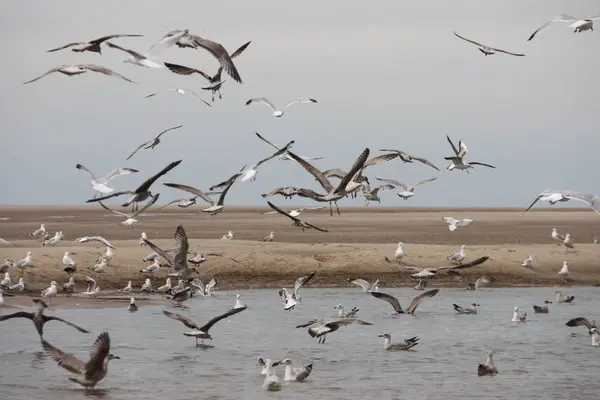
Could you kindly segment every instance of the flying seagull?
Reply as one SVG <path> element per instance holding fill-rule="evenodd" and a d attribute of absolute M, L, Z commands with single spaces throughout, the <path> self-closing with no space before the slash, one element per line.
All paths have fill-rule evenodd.
<path fill-rule="evenodd" d="M 466 290 L 477 290 L 485 284 L 489 284 L 491 281 L 490 277 L 483 276 L 477 279 L 474 284 L 468 282 L 467 278 L 459 271 L 455 269 L 451 269 L 446 273 L 450 276 L 453 276 L 456 280 L 460 282 L 464 285 Z"/>
<path fill-rule="evenodd" d="M 84 51 L 96 52 L 100 54 L 102 53 L 101 45 L 104 41 L 116 38 L 125 37 L 143 37 L 143 35 L 135 34 L 112 34 L 114 35 L 109 35 L 86 42 L 73 42 L 60 47 L 47 50 L 47 52 L 53 52 L 65 49 L 71 47 L 75 47 L 70 49 L 75 52 L 86 52 Z"/>
<path fill-rule="evenodd" d="M 280 147 L 279 147 L 266 139 L 261 135 L 257 132 L 255 132 L 258 138 L 259 138 L 274 148 L 281 151 Z M 279 155 L 279 159 L 289 161 L 293 160 L 286 151 L 286 152 Z M 301 156 L 302 159 L 307 160 L 319 160 L 324 158 L 322 157 L 311 157 Z"/>
<path fill-rule="evenodd" d="M 371 295 L 378 299 L 383 300 L 387 302 L 393 307 L 395 312 L 399 314 L 405 314 L 403 313 L 414 315 L 414 313 L 419 304 L 421 304 L 425 299 L 430 298 L 436 295 L 439 291 L 439 289 L 432 289 L 417 296 L 412 300 L 407 310 L 405 312 L 402 308 L 398 299 L 397 298 L 386 293 L 380 292 L 370 292 Z"/>
<path fill-rule="evenodd" d="M 87 389 L 92 388 L 107 375 L 108 369 L 107 369 L 109 361 L 113 359 L 120 359 L 120 357 L 113 355 L 110 351 L 110 340 L 108 332 L 102 332 L 96 340 L 92 348 L 89 361 L 85 363 L 74 356 L 60 350 L 44 340 L 42 340 L 42 346 L 48 354 L 59 366 L 76 375 L 68 379 L 79 384 Z"/>
<path fill-rule="evenodd" d="M 135 224 L 139 221 L 135 218 L 142 213 L 154 204 L 155 204 L 159 197 L 161 193 L 156 193 L 158 194 L 153 195 L 149 201 L 141 208 L 140 208 L 131 214 L 123 213 L 119 211 L 114 210 L 108 207 L 101 202 L 98 203 L 106 210 L 123 217 L 127 219 L 123 221 L 122 220 L 121 224 L 125 225 L 134 230 Z"/>
<path fill-rule="evenodd" d="M 317 99 L 309 98 L 304 98 L 298 99 L 289 103 L 284 107 L 280 110 L 276 108 L 270 100 L 265 97 L 260 97 L 256 98 L 253 98 L 245 102 L 246 107 L 247 106 L 253 103 L 261 103 L 267 106 L 273 110 L 272 115 L 276 117 L 282 117 L 284 114 L 284 110 L 288 107 L 294 104 L 305 103 L 318 103 Z"/>
<path fill-rule="evenodd" d="M 398 154 L 401 160 L 405 163 L 413 163 L 415 160 L 425 164 L 439 171 L 439 168 L 437 167 L 427 160 L 423 158 L 413 156 L 403 151 L 394 149 L 379 149 L 379 151 L 393 152 Z"/>
<path fill-rule="evenodd" d="M 43 335 L 43 327 L 46 322 L 51 321 L 60 321 L 78 330 L 83 333 L 89 333 L 89 331 L 58 317 L 44 315 L 44 310 L 48 307 L 44 301 L 39 299 L 32 299 L 33 303 L 33 312 L 20 311 L 12 314 L 0 315 L 0 321 L 3 321 L 14 318 L 28 318 L 32 321 L 41 338 Z"/>
<path fill-rule="evenodd" d="M 187 279 L 192 270 L 187 267 L 187 258 L 189 246 L 187 235 L 182 225 L 177 225 L 175 232 L 176 251 L 174 256 L 171 255 L 166 251 L 160 248 L 145 238 L 144 243 L 148 245 L 152 250 L 160 255 L 171 267 L 176 272 L 184 279 Z"/>
<path fill-rule="evenodd" d="M 55 67 L 49 70 L 43 74 L 29 81 L 23 82 L 23 84 L 28 84 L 36 81 L 50 74 L 55 72 L 59 72 L 65 75 L 70 76 L 79 75 L 84 73 L 88 71 L 97 72 L 109 76 L 114 76 L 122 79 L 127 81 L 131 83 L 137 83 L 122 75 L 115 72 L 105 67 L 99 65 L 91 64 L 66 64 Z"/>
<path fill-rule="evenodd" d="M 366 322 L 362 320 L 354 318 L 345 318 L 341 319 L 332 321 L 325 321 L 321 319 L 308 321 L 307 323 L 296 326 L 296 328 L 302 328 L 309 327 L 308 332 L 311 337 L 319 339 L 318 343 L 325 343 L 327 334 L 337 331 L 340 327 L 353 324 L 366 325 L 373 325 L 372 323 Z"/>
<path fill-rule="evenodd" d="M 565 326 L 573 327 L 580 326 L 584 326 L 588 329 L 590 336 L 593 332 L 592 331 L 593 328 L 597 328 L 596 321 L 593 320 L 591 321 L 584 317 L 578 317 L 568 321 Z"/>
<path fill-rule="evenodd" d="M 593 20 L 600 18 L 600 14 L 589 18 L 582 19 L 578 19 L 569 15 L 563 14 L 557 17 L 556 17 L 545 23 L 540 27 L 533 32 L 527 40 L 530 41 L 540 32 L 548 27 L 555 22 L 563 22 L 572 23 L 567 27 L 574 28 L 574 33 L 578 33 L 584 31 L 589 30 L 593 31 Z"/>
<path fill-rule="evenodd" d="M 160 40 L 155 43 L 149 48 L 148 53 L 158 53 L 163 50 L 176 44 L 181 47 L 178 42 L 189 34 L 189 29 L 180 30 L 178 29 L 176 30 L 172 30 L 166 33 Z"/>
<path fill-rule="evenodd" d="M 452 217 L 442 217 L 442 220 L 447 224 L 450 231 L 455 231 L 458 227 L 467 226 L 474 222 L 474 220 L 470 219 L 465 219 L 467 218 L 457 220 Z"/>
<path fill-rule="evenodd" d="M 100 236 L 83 236 L 85 237 L 81 237 L 74 240 L 74 243 L 85 243 L 94 241 L 97 242 L 101 243 L 104 245 L 113 249 L 115 249 L 115 248 L 109 241 L 104 238 Z"/>
<path fill-rule="evenodd" d="M 245 170 L 241 179 L 242 182 L 248 181 L 252 182 L 256 180 L 257 170 L 259 166 L 266 162 L 287 152 L 296 141 L 292 140 L 282 148 L 277 150 L 276 152 L 269 156 L 252 165 L 246 170 Z"/>
<path fill-rule="evenodd" d="M 567 190 L 556 190 L 548 189 L 539 194 L 535 200 L 530 205 L 525 211 L 529 210 L 540 200 L 547 201 L 552 205 L 558 202 L 565 202 L 571 200 L 576 200 L 585 203 L 597 213 L 600 214 L 600 198 L 592 193 L 584 193 Z"/>
<path fill-rule="evenodd" d="M 127 53 L 130 57 L 122 62 L 127 63 L 131 63 L 131 64 L 149 68 L 153 68 L 157 69 L 163 67 L 163 65 L 158 63 L 152 59 L 133 50 L 124 48 L 114 44 L 110 42 L 107 42 L 107 45 L 111 48 L 117 49 Z"/>
<path fill-rule="evenodd" d="M 298 295 L 299 290 L 311 280 L 317 271 L 313 271 L 308 274 L 300 277 L 295 281 L 294 289 L 291 295 L 286 288 L 283 288 L 278 291 L 278 294 L 284 304 L 284 310 L 290 310 L 294 308 L 300 299 Z"/>
<path fill-rule="evenodd" d="M 165 130 L 160 133 L 154 138 L 142 144 L 130 155 L 126 158 L 126 161 L 130 159 L 134 155 L 142 148 L 147 149 L 154 149 L 157 145 L 161 143 L 160 137 L 167 132 L 181 128 L 184 125 L 180 125 Z"/>
<path fill-rule="evenodd" d="M 86 172 L 91 175 L 92 179 L 91 181 L 92 187 L 95 191 L 105 194 L 111 193 L 115 190 L 106 186 L 107 182 L 114 178 L 125 175 L 137 173 L 140 171 L 130 168 L 118 168 L 108 172 L 103 176 L 99 178 L 87 168 L 81 164 L 77 164 L 76 167 L 78 169 Z"/>
<path fill-rule="evenodd" d="M 239 308 L 234 308 L 219 316 L 215 317 L 210 320 L 203 326 L 199 326 L 194 322 L 188 318 L 181 315 L 164 310 L 162 311 L 166 316 L 182 323 L 188 328 L 192 329 L 192 331 L 184 333 L 185 336 L 195 337 L 197 345 L 200 338 L 202 344 L 204 339 L 208 339 L 212 340 L 209 330 L 212 326 L 221 320 L 233 315 L 234 315 L 247 309 L 247 306 Z"/>
<path fill-rule="evenodd" d="M 212 107 L 209 103 L 204 100 L 195 92 L 189 89 L 177 88 L 168 88 L 161 91 L 174 91 L 180 95 L 184 95 L 188 92 L 191 93 L 199 99 L 206 105 L 210 107 Z M 154 96 L 158 94 L 160 92 L 155 92 L 145 96 L 145 98 L 149 98 Z"/>
<path fill-rule="evenodd" d="M 86 201 L 87 203 L 100 201 L 125 194 L 129 194 L 133 195 L 123 204 L 123 207 L 126 207 L 133 203 L 138 203 L 143 201 L 147 199 L 152 196 L 152 192 L 149 190 L 153 183 L 161 177 L 180 164 L 182 160 L 177 160 L 179 161 L 172 162 L 168 165 L 162 170 L 142 183 L 138 188 L 132 191 L 122 191 L 110 194 L 106 196 L 90 199 Z"/>
<path fill-rule="evenodd" d="M 228 183 L 221 193 L 217 202 L 216 203 L 209 197 L 204 193 L 198 189 L 190 186 L 180 184 L 172 183 L 164 183 L 165 186 L 176 188 L 198 196 L 210 204 L 210 207 L 200 210 L 203 212 L 208 213 L 213 216 L 223 211 L 225 207 L 224 200 L 227 193 L 235 181 L 242 173 L 236 173 L 227 181 Z"/>
<path fill-rule="evenodd" d="M 376 179 L 382 182 L 386 183 L 387 188 L 392 189 L 398 187 L 402 187 L 403 191 L 396 194 L 404 200 L 407 200 L 414 195 L 414 191 L 417 186 L 427 183 L 432 182 L 438 178 L 432 178 L 423 180 L 411 186 L 407 186 L 407 185 L 396 180 L 390 179 L 380 178 L 376 177 Z"/>
<path fill-rule="evenodd" d="M 289 218 L 293 221 L 292 225 L 301 228 L 303 232 L 306 229 L 315 229 L 321 232 L 328 232 L 328 230 L 324 229 L 303 221 L 296 217 L 294 217 L 287 212 L 279 208 L 269 201 L 266 203 L 276 212 Z"/>
<path fill-rule="evenodd" d="M 479 43 L 461 36 L 455 32 L 453 32 L 455 36 L 463 40 L 473 44 L 479 47 L 479 51 L 480 51 L 486 56 L 495 54 L 497 52 L 503 53 L 515 56 L 525 56 L 525 54 L 519 53 L 514 53 L 507 51 L 501 49 L 495 48 L 485 45 Z"/>
<path fill-rule="evenodd" d="M 321 206 L 317 207 L 304 207 L 297 209 L 289 210 L 285 211 L 287 214 L 293 217 L 297 217 L 304 211 L 316 210 L 325 208 L 324 206 Z M 267 215 L 276 214 L 279 212 L 275 211 L 268 211 L 270 212 L 265 212 L 261 214 L 263 215 Z"/>

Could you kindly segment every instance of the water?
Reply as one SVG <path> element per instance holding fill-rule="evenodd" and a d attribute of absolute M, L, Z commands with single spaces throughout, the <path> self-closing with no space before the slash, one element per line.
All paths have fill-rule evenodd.
<path fill-rule="evenodd" d="M 13 320 L 0 323 L 0 395 L 3 400 L 22 399 L 80 399 L 86 397 L 109 399 L 255 399 L 259 398 L 286 399 L 326 398 L 331 399 L 465 399 L 593 399 L 600 388 L 598 373 L 600 349 L 593 348 L 586 329 L 565 327 L 566 320 L 579 316 L 600 319 L 597 310 L 600 293 L 596 288 L 574 287 L 564 291 L 576 296 L 574 304 L 551 304 L 550 314 L 534 314 L 531 306 L 554 298 L 554 288 L 497 289 L 486 288 L 477 292 L 442 288 L 437 296 L 422 303 L 415 316 L 402 315 L 392 316 L 390 305 L 356 289 L 302 289 L 302 302 L 295 311 L 285 312 L 275 290 L 240 291 L 243 300 L 251 308 L 215 325 L 211 330 L 213 349 L 196 348 L 194 339 L 182 335 L 188 328 L 162 315 L 162 306 L 141 305 L 138 313 L 130 314 L 125 307 L 97 309 L 57 309 L 50 312 L 91 330 L 94 334 L 84 335 L 56 321 L 45 325 L 45 337 L 50 343 L 87 361 L 90 347 L 97 335 L 104 330 L 111 332 L 112 352 L 122 358 L 111 362 L 108 375 L 94 390 L 87 393 L 68 380 L 68 372 L 59 367 L 42 352 L 37 333 L 29 320 Z M 262 388 L 263 378 L 256 360 L 258 356 L 266 358 L 291 358 L 297 366 L 314 362 L 313 372 L 305 383 L 286 383 L 280 392 L 265 392 Z M 328 336 L 326 344 L 320 345 L 303 330 L 294 326 L 313 318 L 336 316 L 334 306 L 340 303 L 348 309 L 354 306 L 361 308 L 357 316 L 375 324 L 371 326 L 349 325 Z M 178 311 L 200 324 L 232 307 L 235 301 L 234 292 L 220 292 L 218 298 L 196 299 L 187 302 L 189 309 Z M 386 332 L 397 340 L 417 335 L 421 338 L 419 345 L 409 352 L 386 352 L 378 335 Z M 476 374 L 477 364 L 484 363 L 488 349 L 495 349 L 499 376 L 479 378 Z M 466 305 L 472 302 L 481 304 L 479 315 L 456 315 L 451 303 Z M 381 290 L 397 296 L 405 308 L 417 292 L 411 289 L 385 289 Z M 529 314 L 527 323 L 510 323 L 514 305 Z"/>

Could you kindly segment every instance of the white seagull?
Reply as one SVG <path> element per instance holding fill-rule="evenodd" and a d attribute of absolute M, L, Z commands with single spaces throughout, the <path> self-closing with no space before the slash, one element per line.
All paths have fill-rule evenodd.
<path fill-rule="evenodd" d="M 107 42 L 108 47 L 120 50 L 127 53 L 130 57 L 122 62 L 129 63 L 143 67 L 158 69 L 159 68 L 163 68 L 162 64 L 157 62 L 148 56 L 143 55 L 133 50 L 124 48 L 110 42 Z"/>
<path fill-rule="evenodd" d="M 291 295 L 286 288 L 283 288 L 278 291 L 278 293 L 284 305 L 284 310 L 292 310 L 301 299 L 298 295 L 299 290 L 311 280 L 317 271 L 313 271 L 308 274 L 298 278 L 295 283 L 293 292 Z"/>
<path fill-rule="evenodd" d="M 246 107 L 252 103 L 261 103 L 267 106 L 273 110 L 272 115 L 276 117 L 282 117 L 284 114 L 284 110 L 288 107 L 294 104 L 305 103 L 318 103 L 316 99 L 310 98 L 306 98 L 298 99 L 289 103 L 284 107 L 280 110 L 276 108 L 270 100 L 264 97 L 257 98 L 253 98 L 249 100 L 245 103 Z"/>
<path fill-rule="evenodd" d="M 442 219 L 448 226 L 448 228 L 451 232 L 456 230 L 457 228 L 458 227 L 467 226 L 474 222 L 474 220 L 470 219 L 461 219 L 457 220 L 452 217 L 442 217 Z"/>
<path fill-rule="evenodd" d="M 565 282 L 566 284 L 569 274 L 569 268 L 568 263 L 567 261 L 563 261 L 563 264 L 561 268 L 558 273 L 558 274 L 562 279 L 564 284 Z"/>
<path fill-rule="evenodd" d="M 515 322 L 525 322 L 527 317 L 527 313 L 519 311 L 519 309 L 518 307 L 514 307 L 512 320 L 510 321 Z"/>
<path fill-rule="evenodd" d="M 292 368 L 292 360 L 288 358 L 281 360 L 280 363 L 286 366 L 284 376 L 284 381 L 296 381 L 300 382 L 305 380 L 312 372 L 313 364 L 309 364 L 301 368 Z"/>
<path fill-rule="evenodd" d="M 111 209 L 105 205 L 100 201 L 99 204 L 106 210 L 126 218 L 126 220 L 122 221 L 121 224 L 126 225 L 130 229 L 134 229 L 136 224 L 139 222 L 136 218 L 155 203 L 159 199 L 160 193 L 155 194 L 157 195 L 152 196 L 150 200 L 141 208 L 131 214 L 125 213 Z"/>
<path fill-rule="evenodd" d="M 485 56 L 492 55 L 498 52 L 515 56 L 525 56 L 525 54 L 521 53 L 515 53 L 496 48 L 495 48 L 485 45 L 479 43 L 464 37 L 460 35 L 453 31 L 454 35 L 463 40 L 475 45 L 479 47 L 479 51 L 481 51 Z"/>
<path fill-rule="evenodd" d="M 139 172 L 137 169 L 127 168 L 118 168 L 108 172 L 103 177 L 98 177 L 87 168 L 81 164 L 77 164 L 76 167 L 78 169 L 86 172 L 91 175 L 92 179 L 91 181 L 92 187 L 95 191 L 104 194 L 112 193 L 115 190 L 105 185 L 112 179 L 121 176 L 125 175 L 132 174 Z"/>
<path fill-rule="evenodd" d="M 447 256 L 447 259 L 451 261 L 456 262 L 459 264 L 462 264 L 462 262 L 464 259 L 466 255 L 465 253 L 466 245 L 462 245 L 460 251 L 451 255 Z"/>
<path fill-rule="evenodd" d="M 55 72 L 59 72 L 65 75 L 69 76 L 73 76 L 85 73 L 85 72 L 89 71 L 101 73 L 108 76 L 114 76 L 122 79 L 131 83 L 136 83 L 129 79 L 124 76 L 113 71 L 105 67 L 99 65 L 91 64 L 72 64 L 68 65 L 66 64 L 55 67 L 49 70 L 43 74 L 29 81 L 23 82 L 23 84 L 28 84 L 36 81 L 50 74 Z"/>
<path fill-rule="evenodd" d="M 529 255 L 527 259 L 524 260 L 521 264 L 522 266 L 527 267 L 532 267 L 533 265 L 533 259 L 532 255 Z"/>
<path fill-rule="evenodd" d="M 47 233 L 47 229 L 45 224 L 41 224 L 40 228 L 31 233 L 30 232 L 30 236 L 37 237 L 42 237 Z"/>
<path fill-rule="evenodd" d="M 255 164 L 251 166 L 243 172 L 243 176 L 241 179 L 242 182 L 250 181 L 252 182 L 256 180 L 257 168 L 262 164 L 278 156 L 287 152 L 295 142 L 296 141 L 292 140 L 288 144 L 271 155 L 261 160 Z"/>
<path fill-rule="evenodd" d="M 48 304 L 51 305 L 52 299 L 52 298 L 56 297 L 56 296 L 58 292 L 58 286 L 56 282 L 52 280 L 49 287 L 41 292 L 42 297 L 50 299 Z"/>
<path fill-rule="evenodd" d="M 376 179 L 382 182 L 386 183 L 385 187 L 390 190 L 396 187 L 402 187 L 403 191 L 396 194 L 404 200 L 407 200 L 413 196 L 414 196 L 414 191 L 417 186 L 427 183 L 432 182 L 438 178 L 432 178 L 423 180 L 411 186 L 406 185 L 396 180 L 390 179 L 380 178 L 376 177 Z"/>
<path fill-rule="evenodd" d="M 546 201 L 550 204 L 553 205 L 559 202 L 565 202 L 570 200 L 574 200 L 586 203 L 591 209 L 600 214 L 600 198 L 592 193 L 585 193 L 568 190 L 558 190 L 548 189 L 541 192 L 525 211 L 529 210 L 539 201 Z"/>
<path fill-rule="evenodd" d="M 561 243 L 565 240 L 565 236 L 558 233 L 557 229 L 553 227 L 551 235 L 552 239 L 553 239 L 560 242 L 562 242 L 558 244 L 561 245 L 563 244 Z"/>
<path fill-rule="evenodd" d="M 363 279 L 356 279 L 348 278 L 348 282 L 362 287 L 364 292 L 370 293 L 370 292 L 374 291 L 378 291 L 379 287 L 378 286 L 379 282 L 379 278 L 374 282 L 372 284 L 367 281 Z"/>
<path fill-rule="evenodd" d="M 74 243 L 85 243 L 94 241 L 97 242 L 101 243 L 106 246 L 112 249 L 116 249 L 115 248 L 109 241 L 104 238 L 100 236 L 83 236 L 85 237 L 78 238 L 74 240 Z"/>
<path fill-rule="evenodd" d="M 545 23 L 540 27 L 533 32 L 528 39 L 530 41 L 540 32 L 548 27 L 555 22 L 563 22 L 572 23 L 567 27 L 574 28 L 574 33 L 578 33 L 584 31 L 589 30 L 593 31 L 593 20 L 600 18 L 600 14 L 589 18 L 582 19 L 578 19 L 569 15 L 563 14 L 556 17 Z"/>
<path fill-rule="evenodd" d="M 308 321 L 307 323 L 296 326 L 296 328 L 302 328 L 309 327 L 308 332 L 311 337 L 320 339 L 318 341 L 319 344 L 324 344 L 326 340 L 326 335 L 333 332 L 337 331 L 340 327 L 353 324 L 366 325 L 373 325 L 372 323 L 366 322 L 359 319 L 353 318 L 345 318 L 332 321 L 326 321 L 322 319 Z"/>

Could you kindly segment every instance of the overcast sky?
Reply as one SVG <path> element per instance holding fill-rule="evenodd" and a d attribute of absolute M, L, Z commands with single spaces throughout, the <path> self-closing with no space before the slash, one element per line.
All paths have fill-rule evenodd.
<path fill-rule="evenodd" d="M 78 162 L 100 175 L 115 167 L 139 168 L 140 174 L 113 179 L 109 185 L 119 190 L 133 188 L 175 159 L 184 161 L 151 189 L 161 192 L 161 203 L 188 194 L 162 186 L 162 182 L 182 183 L 205 189 L 273 152 L 253 135 L 256 130 L 280 146 L 294 138 L 296 154 L 326 157 L 313 163 L 323 170 L 336 167 L 347 170 L 366 146 L 377 156 L 379 148 L 397 148 L 432 161 L 441 171 L 419 164 L 404 164 L 398 160 L 366 170 L 366 176 L 393 178 L 409 184 L 435 176 L 438 180 L 417 188 L 415 197 L 404 203 L 393 191 L 383 193 L 383 205 L 444 206 L 525 206 L 545 187 L 597 192 L 600 102 L 594 79 L 600 64 L 600 31 L 576 34 L 563 23 L 556 23 L 527 43 L 528 36 L 547 20 L 562 13 L 584 18 L 600 13 L 600 4 L 593 0 L 465 1 L 306 1 L 256 0 L 246 2 L 158 1 L 6 1 L 0 14 L 0 41 L 3 53 L 0 69 L 2 134 L 0 188 L 0 204 L 81 204 L 92 195 L 89 175 L 74 168 Z M 121 62 L 127 54 L 103 46 L 103 54 L 45 50 L 74 41 L 86 41 L 111 33 L 142 34 L 146 37 L 114 39 L 119 45 L 144 52 L 168 30 L 188 27 L 192 32 L 223 44 L 231 53 L 249 39 L 253 42 L 235 62 L 244 83 L 240 85 L 226 76 L 222 99 L 208 109 L 197 98 L 166 92 L 145 100 L 144 96 L 160 89 L 179 87 L 194 89 L 210 102 L 210 93 L 199 89 L 208 83 L 199 75 L 179 76 L 165 68 L 153 70 Z M 238 205 L 265 204 L 260 194 L 281 186 L 291 185 L 321 190 L 313 179 L 296 162 L 273 160 L 260 167 L 256 182 L 235 182 L 225 203 Z M 71 77 L 56 73 L 28 85 L 21 84 L 56 66 L 71 63 L 96 63 L 112 69 L 139 83 L 135 84 L 94 73 Z M 199 68 L 212 76 L 219 64 L 207 51 L 173 47 L 160 54 L 158 59 Z M 444 135 L 464 140 L 469 148 L 469 160 L 494 164 L 498 169 L 478 168 L 470 173 L 446 170 L 445 156 L 453 155 Z M 264 105 L 243 106 L 246 100 L 264 95 L 280 106 L 301 96 L 317 98 L 319 104 L 301 104 L 288 108 L 284 117 L 275 119 Z M 498 54 L 486 58 L 474 46 L 455 37 L 451 31 L 494 47 L 526 53 L 525 58 Z M 123 161 L 137 146 L 165 129 L 182 123 L 184 128 L 168 133 L 157 148 L 140 152 L 127 162 Z M 345 200 L 341 204 L 361 204 L 362 200 Z M 293 204 L 308 204 L 298 198 Z"/>

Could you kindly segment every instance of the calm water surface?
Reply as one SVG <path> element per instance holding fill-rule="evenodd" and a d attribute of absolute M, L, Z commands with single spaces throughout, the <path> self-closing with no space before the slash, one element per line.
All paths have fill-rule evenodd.
<path fill-rule="evenodd" d="M 552 304 L 549 314 L 534 314 L 531 305 L 553 300 L 555 288 L 485 289 L 472 293 L 456 289 L 441 289 L 437 296 L 421 304 L 416 316 L 392 315 L 388 304 L 356 289 L 303 289 L 301 302 L 295 311 L 285 312 L 275 290 L 239 291 L 249 309 L 215 325 L 211 330 L 214 348 L 196 348 L 194 339 L 181 335 L 187 328 L 163 315 L 161 306 L 140 306 L 138 313 L 130 314 L 125 308 L 50 310 L 49 314 L 63 317 L 91 330 L 94 334 L 84 335 L 61 323 L 51 322 L 45 326 L 45 338 L 54 345 L 87 361 L 90 347 L 98 334 L 105 329 L 110 332 L 113 352 L 122 358 L 111 362 L 108 376 L 92 391 L 86 392 L 68 380 L 69 373 L 58 366 L 42 352 L 37 333 L 29 320 L 16 320 L 0 323 L 0 399 L 7 400 L 104 398 L 109 399 L 297 399 L 318 398 L 337 399 L 589 399 L 596 398 L 599 390 L 600 349 L 591 347 L 591 339 L 584 328 L 569 328 L 564 325 L 568 319 L 578 316 L 600 319 L 598 311 L 600 292 L 597 288 L 574 287 L 564 291 L 577 296 L 574 304 Z M 313 372 L 305 383 L 287 383 L 281 392 L 264 392 L 257 356 L 282 359 L 289 356 L 297 364 L 314 363 Z M 334 306 L 341 303 L 347 308 L 360 307 L 359 317 L 375 324 L 371 326 L 350 325 L 328 336 L 326 344 L 320 345 L 303 330 L 294 326 L 312 318 L 336 316 Z M 235 292 L 220 292 L 218 298 L 197 299 L 187 302 L 189 309 L 179 311 L 200 324 L 232 307 L 235 301 Z M 419 345 L 409 352 L 390 352 L 383 350 L 379 333 L 391 332 L 393 341 L 417 335 L 421 338 Z M 499 376 L 479 378 L 476 374 L 477 363 L 484 362 L 488 349 L 495 349 Z M 475 301 L 482 306 L 478 315 L 455 315 L 451 303 L 467 304 Z M 387 289 L 382 290 L 398 297 L 405 308 L 417 292 L 411 289 Z M 516 305 L 529 314 L 527 323 L 511 323 L 512 309 Z M 0 313 L 13 312 L 5 307 Z"/>

